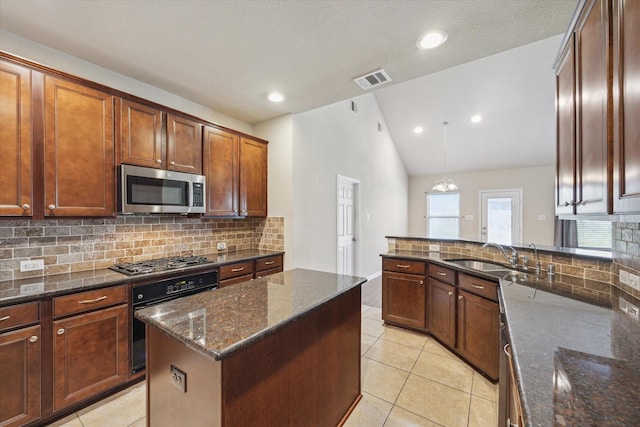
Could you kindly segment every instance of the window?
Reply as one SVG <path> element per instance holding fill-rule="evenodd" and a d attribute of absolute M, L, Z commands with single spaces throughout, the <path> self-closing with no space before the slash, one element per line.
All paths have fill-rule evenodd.
<path fill-rule="evenodd" d="M 578 244 L 578 248 L 598 249 L 611 249 L 612 245 L 612 223 L 607 221 L 587 220 L 576 220 Z"/>
<path fill-rule="evenodd" d="M 460 193 L 435 193 L 433 194 L 427 194 L 427 238 L 455 239 L 459 238 L 460 208 Z"/>

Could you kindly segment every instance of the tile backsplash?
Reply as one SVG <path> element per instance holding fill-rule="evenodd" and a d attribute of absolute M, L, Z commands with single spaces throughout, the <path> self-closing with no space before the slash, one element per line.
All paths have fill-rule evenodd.
<path fill-rule="evenodd" d="M 635 289 L 630 286 L 619 281 L 620 271 L 622 270 L 640 277 L 640 223 L 637 216 L 633 217 L 620 217 L 619 221 L 613 223 L 613 248 L 614 272 L 616 275 L 616 287 L 640 299 L 640 290 Z"/>
<path fill-rule="evenodd" d="M 226 242 L 228 251 L 255 249 L 284 251 L 284 218 L 280 217 L 238 219 L 206 219 L 171 216 L 128 215 L 110 219 L 52 219 L 40 220 L 18 219 L 0 219 L 0 280 L 6 280 L 77 271 L 105 268 L 117 262 L 135 262 L 164 257 L 183 255 L 202 255 L 216 251 L 216 243 Z M 20 260 L 44 259 L 45 269 L 20 273 Z"/>

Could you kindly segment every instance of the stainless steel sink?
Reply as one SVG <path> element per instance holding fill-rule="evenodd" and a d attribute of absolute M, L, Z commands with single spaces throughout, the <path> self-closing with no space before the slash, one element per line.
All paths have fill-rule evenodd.
<path fill-rule="evenodd" d="M 505 272 L 512 270 L 499 264 L 485 261 L 481 261 L 469 259 L 445 259 L 445 261 L 449 262 L 468 268 L 480 271 L 487 272 Z"/>

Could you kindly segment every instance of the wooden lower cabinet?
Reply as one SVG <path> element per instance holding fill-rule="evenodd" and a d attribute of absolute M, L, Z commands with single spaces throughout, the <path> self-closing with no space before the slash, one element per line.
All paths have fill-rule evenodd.
<path fill-rule="evenodd" d="M 459 354 L 494 380 L 498 378 L 499 366 L 499 310 L 498 303 L 459 289 L 458 291 L 457 340 L 456 348 Z"/>
<path fill-rule="evenodd" d="M 54 390 L 53 410 L 57 411 L 68 405 L 84 400 L 109 389 L 127 380 L 128 372 L 128 309 L 126 303 L 117 306 L 53 321 Z"/>
<path fill-rule="evenodd" d="M 392 272 L 384 272 L 382 280 L 382 316 L 385 321 L 400 326 L 406 326 L 411 328 L 426 329 L 426 317 L 425 313 L 426 305 L 426 276 Z"/>
<path fill-rule="evenodd" d="M 41 409 L 40 401 L 41 395 L 41 327 L 37 325 L 0 334 L 0 368 L 2 375 L 0 382 L 0 426 L 5 427 L 22 425 L 36 420 L 40 417 Z"/>
<path fill-rule="evenodd" d="M 428 328 L 431 334 L 438 338 L 444 343 L 452 348 L 456 346 L 456 287 L 431 278 L 428 278 L 428 299 L 427 297 Z"/>

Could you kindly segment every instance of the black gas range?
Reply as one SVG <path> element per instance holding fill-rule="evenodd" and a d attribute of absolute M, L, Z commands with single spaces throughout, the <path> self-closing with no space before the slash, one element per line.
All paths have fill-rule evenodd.
<path fill-rule="evenodd" d="M 212 262 L 205 257 L 199 256 L 178 256 L 176 257 L 163 258 L 140 262 L 134 263 L 122 263 L 116 264 L 110 267 L 109 268 L 115 271 L 131 276 L 157 272 L 168 271 L 193 266 L 204 265 Z"/>

